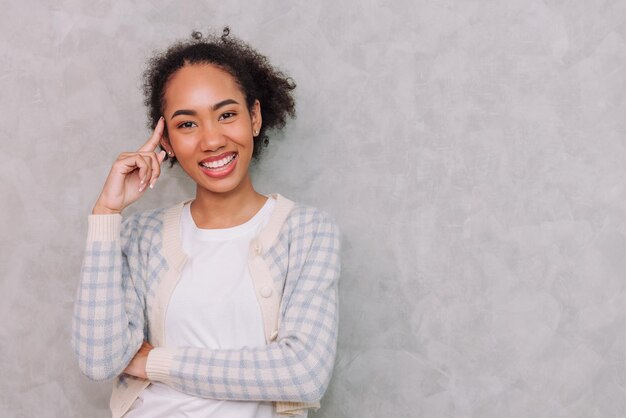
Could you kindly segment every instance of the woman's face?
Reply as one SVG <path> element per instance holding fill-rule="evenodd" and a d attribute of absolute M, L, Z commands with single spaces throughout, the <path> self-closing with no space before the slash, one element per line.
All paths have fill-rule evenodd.
<path fill-rule="evenodd" d="M 166 122 L 169 141 L 164 140 L 164 148 L 173 152 L 184 171 L 197 183 L 199 193 L 227 193 L 242 190 L 251 185 L 248 170 L 253 151 L 253 132 L 260 130 L 261 124 L 260 103 L 256 101 L 251 111 L 247 107 L 243 93 L 233 77 L 222 69 L 210 64 L 186 65 L 173 74 L 166 86 L 164 115 Z"/>

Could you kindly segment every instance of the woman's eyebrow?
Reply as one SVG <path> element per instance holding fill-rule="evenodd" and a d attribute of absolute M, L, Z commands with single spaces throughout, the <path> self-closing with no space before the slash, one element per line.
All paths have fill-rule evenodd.
<path fill-rule="evenodd" d="M 239 104 L 238 102 L 233 99 L 226 99 L 219 102 L 212 106 L 212 109 L 213 111 L 217 110 L 222 107 L 231 104 Z"/>
<path fill-rule="evenodd" d="M 225 99 L 215 104 L 211 107 L 213 111 L 215 111 L 224 106 L 231 104 L 239 104 L 236 100 L 232 99 Z M 184 115 L 197 116 L 197 112 L 194 110 L 185 109 L 181 109 L 176 111 L 172 114 L 171 119 L 179 115 Z"/>
<path fill-rule="evenodd" d="M 197 112 L 193 110 L 184 109 L 180 109 L 180 110 L 175 111 L 170 118 L 171 119 L 179 115 L 187 115 L 196 116 L 197 114 Z"/>

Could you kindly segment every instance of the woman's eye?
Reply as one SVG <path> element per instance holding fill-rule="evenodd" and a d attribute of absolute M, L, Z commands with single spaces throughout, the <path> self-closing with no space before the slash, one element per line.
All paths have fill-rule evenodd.
<path fill-rule="evenodd" d="M 219 120 L 223 120 L 228 119 L 236 115 L 234 112 L 226 112 L 221 115 L 220 116 Z"/>
<path fill-rule="evenodd" d="M 193 122 L 184 122 L 180 124 L 177 126 L 180 128 L 191 128 L 195 125 L 194 124 Z"/>

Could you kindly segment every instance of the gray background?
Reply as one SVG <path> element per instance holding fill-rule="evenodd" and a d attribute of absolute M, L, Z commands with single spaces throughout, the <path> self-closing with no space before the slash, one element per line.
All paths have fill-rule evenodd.
<path fill-rule="evenodd" d="M 189 34 L 194 28 L 219 30 L 225 23 L 297 80 L 298 118 L 271 142 L 253 176 L 259 192 L 277 192 L 327 210 L 339 221 L 344 239 L 339 350 L 333 379 L 317 417 L 626 417 L 626 145 L 626 1 L 558 0 L 247 1 L 3 1 L 0 6 L 0 208 L 0 417 L 106 417 L 110 384 L 91 382 L 79 374 L 69 345 L 71 312 L 86 231 L 86 218 L 116 154 L 137 148 L 148 137 L 140 88 L 142 67 L 152 51 Z M 193 195 L 193 186 L 174 168 L 132 210 L 168 205 Z"/>

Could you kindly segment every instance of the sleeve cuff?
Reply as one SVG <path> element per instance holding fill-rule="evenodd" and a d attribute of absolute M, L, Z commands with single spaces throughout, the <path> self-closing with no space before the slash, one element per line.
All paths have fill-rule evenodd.
<path fill-rule="evenodd" d="M 158 347 L 151 350 L 148 355 L 148 359 L 146 365 L 146 373 L 149 380 L 168 383 L 170 379 L 170 374 L 169 374 L 174 354 L 174 350 L 162 347 Z"/>
<path fill-rule="evenodd" d="M 306 409 L 311 408 L 317 411 L 320 407 L 320 402 L 307 403 L 305 402 L 284 402 L 280 401 L 276 403 L 276 411 L 278 415 L 283 416 L 296 416 L 302 414 Z"/>
<path fill-rule="evenodd" d="M 111 241 L 118 240 L 120 236 L 122 217 L 120 214 L 113 214 L 111 215 L 89 215 L 88 220 L 88 233 L 87 237 L 88 241 Z"/>

